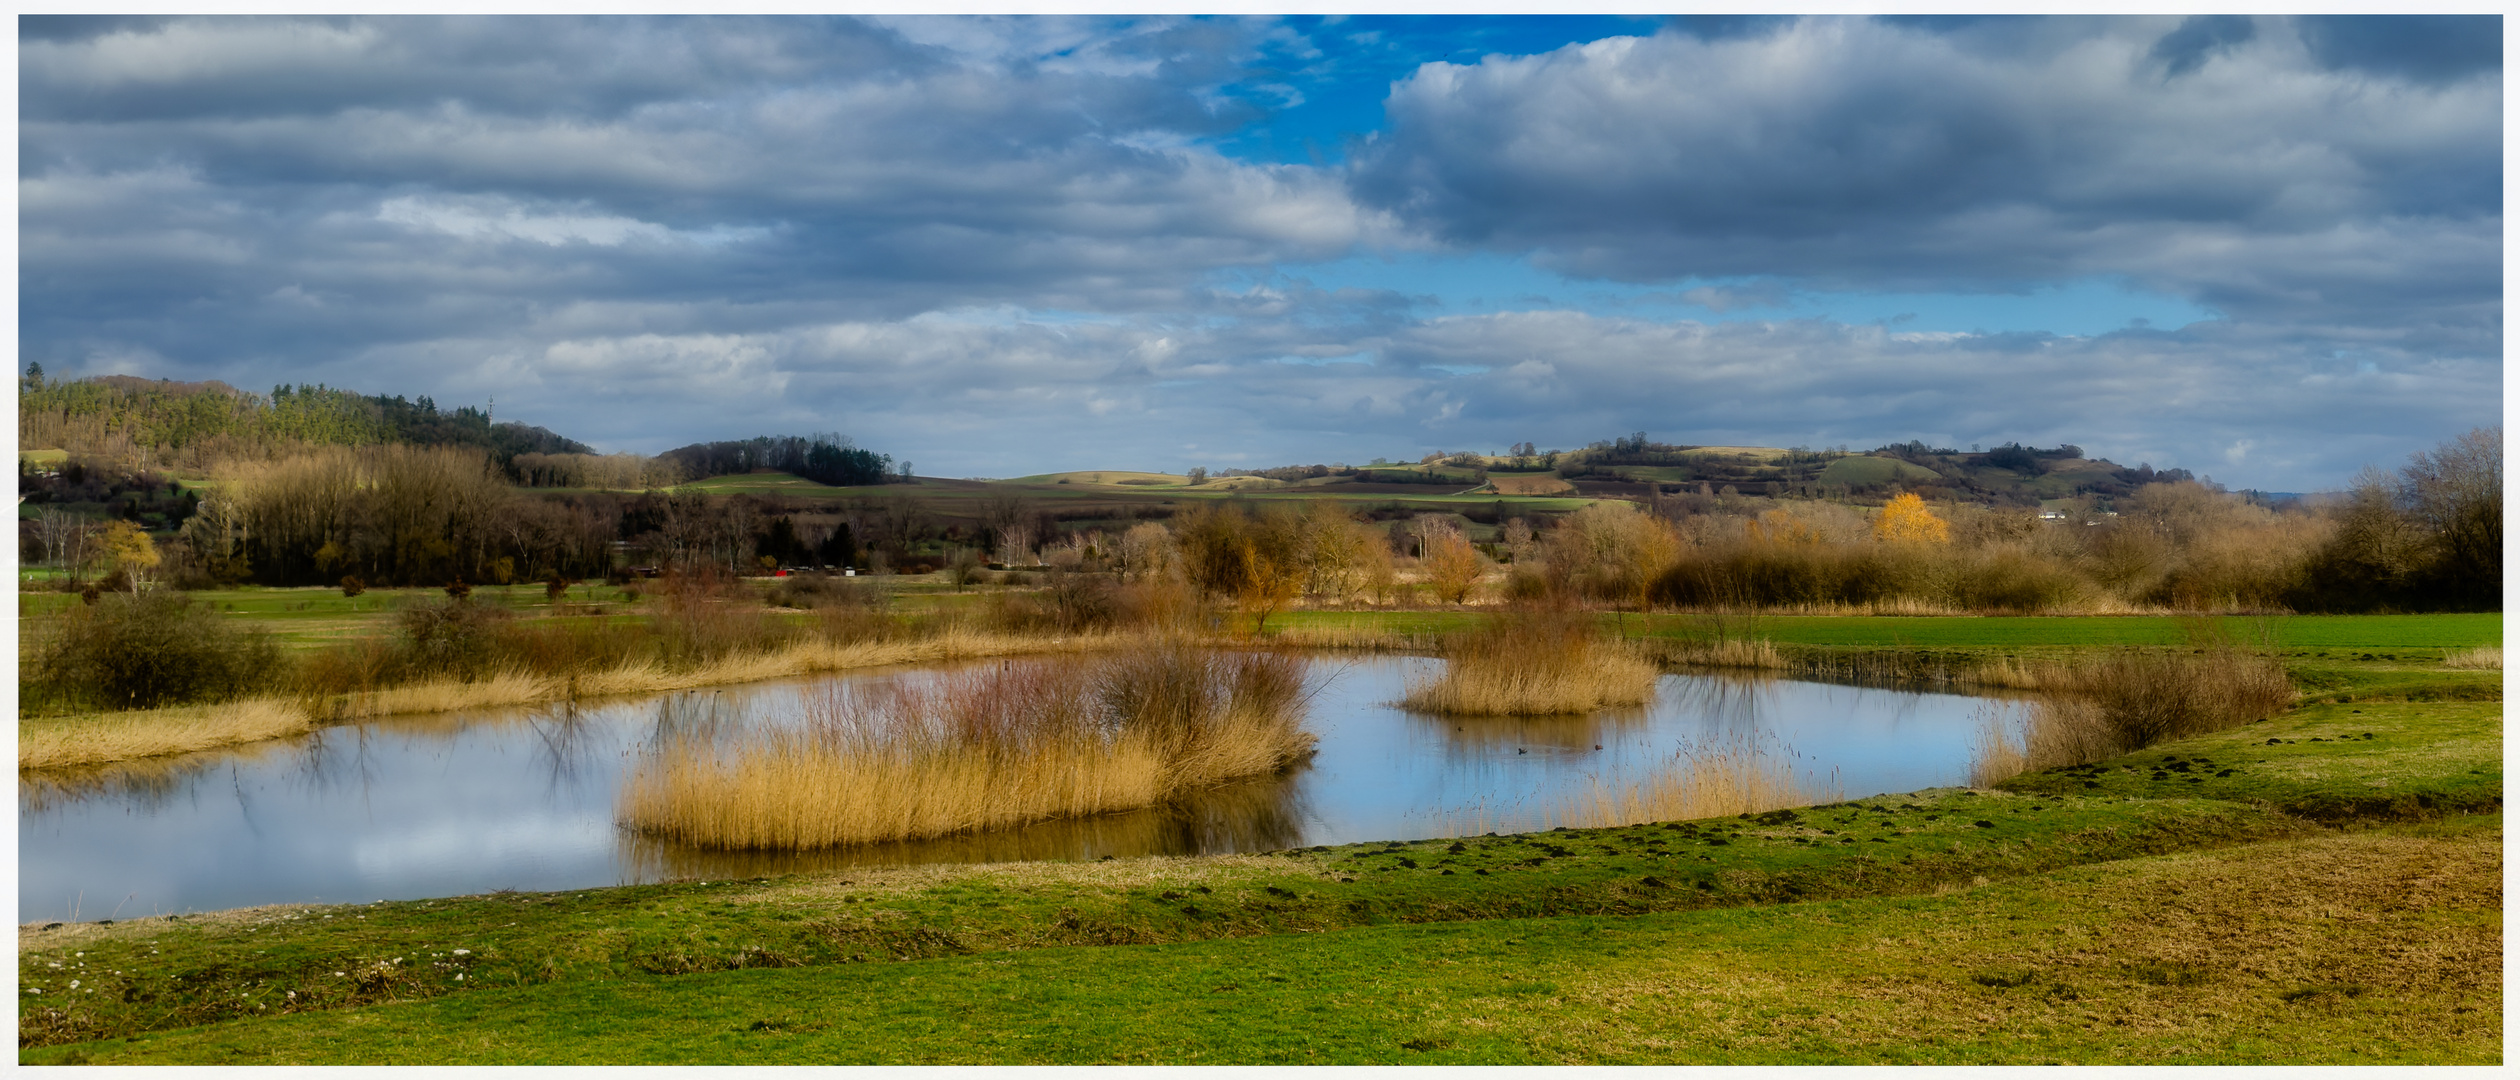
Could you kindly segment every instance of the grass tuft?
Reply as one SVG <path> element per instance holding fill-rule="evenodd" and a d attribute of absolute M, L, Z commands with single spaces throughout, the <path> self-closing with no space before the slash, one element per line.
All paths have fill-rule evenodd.
<path fill-rule="evenodd" d="M 2456 651 L 2445 655 L 2442 666 L 2449 668 L 2489 670 L 2502 670 L 2502 649 L 2498 646 L 2487 646 Z"/>

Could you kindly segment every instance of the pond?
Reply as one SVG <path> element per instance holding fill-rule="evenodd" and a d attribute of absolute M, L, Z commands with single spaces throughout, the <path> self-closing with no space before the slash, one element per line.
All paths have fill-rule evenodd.
<path fill-rule="evenodd" d="M 384 719 L 251 746 L 84 772 L 20 773 L 19 900 L 20 920 L 125 918 L 285 902 L 352 902 L 771 874 L 889 863 L 1062 860 L 1274 850 L 1300 846 L 1545 828 L 1560 822 L 1568 797 L 1650 774 L 1685 743 L 1755 745 L 1790 760 L 1799 779 L 1848 798 L 1963 783 L 1984 698 L 1781 680 L 1666 674 L 1651 705 L 1581 717 L 1463 719 L 1414 714 L 1393 706 L 1412 674 L 1436 671 L 1440 661 L 1417 657 L 1315 658 L 1309 728 L 1321 737 L 1317 756 L 1286 774 L 1211 791 L 1184 805 L 939 840 L 803 853 L 724 853 L 657 841 L 616 827 L 614 798 L 635 755 L 660 727 L 704 716 L 739 722 L 794 714 L 810 681 L 799 680 L 597 703 Z M 852 680 L 928 679 L 937 669 L 852 672 Z"/>

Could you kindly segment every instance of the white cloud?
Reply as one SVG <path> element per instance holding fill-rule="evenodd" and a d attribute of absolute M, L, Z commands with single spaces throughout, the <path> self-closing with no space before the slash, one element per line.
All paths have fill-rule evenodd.
<path fill-rule="evenodd" d="M 673 229 L 616 215 L 529 213 L 507 200 L 450 200 L 405 196 L 384 200 L 377 209 L 376 220 L 467 239 L 515 239 L 555 246 L 573 242 L 612 247 L 635 241 L 661 243 L 678 238 Z"/>
<path fill-rule="evenodd" d="M 1830 287 L 1892 291 L 1987 288 L 2115 274 L 2244 316 L 2400 326 L 2436 320 L 2466 328 L 2471 350 L 2490 345 L 2469 306 L 2499 299 L 2501 83 L 2497 72 L 2443 82 L 2385 78 L 2324 66 L 2284 20 L 2260 20 L 2258 33 L 2169 78 L 2153 54 L 2180 19 L 2127 18 L 2068 22 L 2042 40 L 1983 41 L 1856 18 L 1818 17 L 1782 23 L 1771 32 L 1709 41 L 1677 33 L 1595 41 L 1533 56 L 1425 65 L 1392 91 L 1392 127 L 1358 162 L 1358 191 L 1413 226 L 1461 243 L 1532 251 L 1569 272 L 1636 280 L 1771 274 Z M 1737 298 L 1710 291 L 1691 299 L 1725 311 Z"/>

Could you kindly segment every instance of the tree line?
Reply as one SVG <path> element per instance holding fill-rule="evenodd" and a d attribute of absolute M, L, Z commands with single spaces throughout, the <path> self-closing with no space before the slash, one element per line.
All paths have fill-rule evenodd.
<path fill-rule="evenodd" d="M 180 382 L 113 376 L 68 380 L 48 379 L 39 364 L 31 364 L 19 387 L 20 449 L 62 449 L 74 455 L 136 468 L 151 466 L 212 469 L 229 460 L 271 460 L 307 447 L 400 445 L 476 447 L 503 468 L 519 454 L 591 453 L 593 448 L 541 427 L 512 422 L 494 423 L 488 410 L 466 406 L 444 411 L 429 397 L 367 395 L 323 385 L 279 385 L 268 395 L 253 394 L 216 381 Z"/>
<path fill-rule="evenodd" d="M 782 471 L 832 486 L 872 486 L 894 479 L 894 464 L 891 456 L 858 448 L 850 437 L 835 433 L 820 433 L 808 436 L 759 436 L 749 439 L 696 443 L 663 452 L 658 458 L 673 462 L 690 479 L 746 473 L 762 469 Z M 908 464 L 903 462 L 902 473 L 906 476 Z"/>

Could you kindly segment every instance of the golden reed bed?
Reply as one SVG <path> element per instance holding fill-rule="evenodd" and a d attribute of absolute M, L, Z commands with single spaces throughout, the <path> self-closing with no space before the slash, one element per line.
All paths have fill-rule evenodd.
<path fill-rule="evenodd" d="M 1465 715 L 1533 715 L 1589 712 L 1603 707 L 1638 704 L 1650 699 L 1661 670 L 1627 643 L 1610 638 L 1586 612 L 1512 612 L 1479 629 L 1454 637 L 1444 651 L 1446 663 L 1441 675 L 1412 681 L 1401 704 L 1417 711 Z"/>
<path fill-rule="evenodd" d="M 723 734 L 703 728 L 667 734 L 643 753 L 620 797 L 617 815 L 625 825 L 664 838 L 716 849 L 802 849 L 938 837 L 1046 820 L 1138 809 L 1232 779 L 1276 772 L 1310 752 L 1315 738 L 1301 728 L 1302 662 L 1281 654 L 1221 654 L 1178 646 L 1096 657 L 1087 663 L 1018 663 L 943 675 L 926 684 L 875 688 L 830 685 L 809 696 L 803 722 Z"/>

